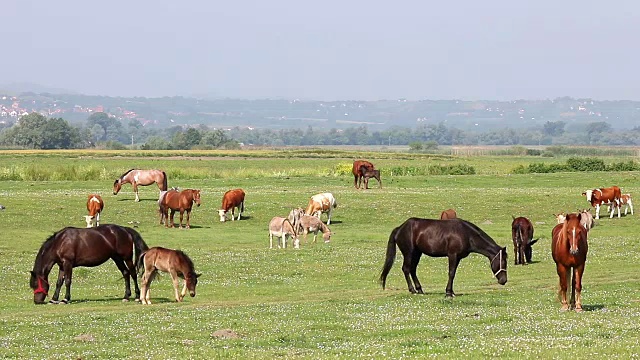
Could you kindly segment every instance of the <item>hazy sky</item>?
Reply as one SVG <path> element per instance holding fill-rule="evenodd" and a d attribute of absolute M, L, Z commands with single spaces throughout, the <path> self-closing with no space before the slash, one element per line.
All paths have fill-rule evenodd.
<path fill-rule="evenodd" d="M 2 3 L 0 29 L 2 36 L 0 60 L 0 84 L 30 82 L 92 94 L 119 96 L 212 95 L 225 97 L 376 100 L 381 99 L 538 99 L 562 96 L 640 100 L 640 48 L 637 43 L 640 32 L 640 1 L 347 1 L 272 0 L 268 1 L 163 1 L 131 0 L 101 1 L 75 0 L 65 1 L 7 0 Z"/>

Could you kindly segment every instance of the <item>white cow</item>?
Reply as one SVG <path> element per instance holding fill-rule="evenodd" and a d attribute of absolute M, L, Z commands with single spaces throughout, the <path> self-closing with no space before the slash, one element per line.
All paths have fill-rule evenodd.
<path fill-rule="evenodd" d="M 330 193 L 321 193 L 315 195 L 310 198 L 309 203 L 305 211 L 306 216 L 307 215 L 315 216 L 320 218 L 322 213 L 327 213 L 328 218 L 327 225 L 329 225 L 331 220 L 332 212 L 337 206 L 337 202 L 334 196 Z"/>

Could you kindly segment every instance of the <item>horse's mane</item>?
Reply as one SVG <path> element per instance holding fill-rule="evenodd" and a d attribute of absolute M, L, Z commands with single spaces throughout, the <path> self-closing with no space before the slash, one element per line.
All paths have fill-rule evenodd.
<path fill-rule="evenodd" d="M 66 229 L 66 228 L 62 230 L 57 232 L 56 232 L 44 241 L 39 250 L 35 260 L 34 267 L 34 271 L 38 271 L 42 266 L 42 259 L 44 254 L 48 252 L 53 245 L 58 234 L 64 230 Z"/>
<path fill-rule="evenodd" d="M 134 170 L 136 169 L 130 169 L 128 170 L 119 177 L 122 178 L 124 177 L 129 173 Z"/>
<path fill-rule="evenodd" d="M 460 220 L 465 224 L 466 224 L 469 229 L 473 231 L 483 240 L 491 244 L 498 246 L 496 242 L 489 235 L 476 225 L 468 221 L 461 219 Z"/>
<path fill-rule="evenodd" d="M 192 260 L 190 259 L 188 255 L 181 250 L 175 250 L 177 255 L 183 259 L 187 264 L 190 273 L 195 273 L 194 265 Z"/>

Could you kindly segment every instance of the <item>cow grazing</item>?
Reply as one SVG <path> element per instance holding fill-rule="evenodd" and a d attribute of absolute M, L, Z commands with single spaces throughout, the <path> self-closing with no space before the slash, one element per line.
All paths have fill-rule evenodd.
<path fill-rule="evenodd" d="M 298 234 L 295 229 L 293 225 L 287 218 L 279 217 L 273 217 L 269 224 L 269 231 L 270 249 L 273 248 L 273 236 L 281 237 L 282 241 L 282 249 L 286 248 L 286 240 L 287 236 L 292 238 L 294 243 L 294 248 L 299 248 L 299 241 Z"/>
<path fill-rule="evenodd" d="M 581 194 L 586 196 L 586 200 L 591 203 L 591 206 L 596 208 L 595 219 L 599 219 L 600 207 L 602 205 L 608 205 L 612 206 L 610 218 L 613 218 L 614 211 L 617 207 L 618 212 L 618 216 L 620 219 L 620 206 L 621 192 L 620 188 L 616 186 L 614 186 L 607 188 L 602 188 L 587 190 Z"/>
<path fill-rule="evenodd" d="M 533 240 L 533 236 L 534 230 L 533 225 L 530 220 L 525 217 L 513 217 L 512 226 L 512 237 L 514 248 L 514 264 L 517 265 L 519 264 L 526 265 L 531 262 L 532 256 L 532 245 L 536 243 L 538 240 Z"/>
<path fill-rule="evenodd" d="M 100 195 L 94 194 L 90 194 L 88 197 L 86 206 L 88 211 L 89 215 L 85 216 L 85 219 L 87 224 L 87 228 L 96 227 L 100 225 L 99 223 L 100 219 L 100 214 L 104 207 L 104 203 Z"/>
<path fill-rule="evenodd" d="M 590 209 L 585 209 L 583 210 L 578 210 L 578 213 L 582 214 L 581 215 L 580 224 L 588 231 L 594 227 L 595 225 L 594 221 L 593 216 L 590 211 Z"/>
<path fill-rule="evenodd" d="M 566 214 L 563 212 L 558 214 L 554 214 L 552 215 L 556 218 L 557 224 L 559 224 L 564 223 L 566 219 Z"/>
<path fill-rule="evenodd" d="M 312 196 L 306 209 L 304 214 L 315 216 L 320 219 L 322 213 L 327 213 L 328 218 L 327 225 L 331 224 L 330 223 L 333 210 L 337 207 L 337 203 L 335 197 L 330 193 L 320 193 Z"/>
<path fill-rule="evenodd" d="M 237 220 L 240 220 L 244 208 L 245 192 L 241 189 L 234 189 L 226 192 L 223 197 L 221 208 L 219 211 L 220 221 L 225 223 L 227 212 L 231 211 L 231 217 L 232 221 L 235 221 L 235 208 L 238 208 L 238 215 Z"/>
<path fill-rule="evenodd" d="M 374 178 L 378 181 L 379 185 L 379 189 L 380 188 L 382 187 L 380 175 L 380 171 L 375 169 L 373 170 L 368 169 L 366 166 L 362 165 L 360 168 L 360 173 L 362 181 L 363 179 L 364 185 L 364 189 L 369 189 L 368 186 L 368 182 L 370 178 Z"/>
<path fill-rule="evenodd" d="M 300 219 L 304 214 L 305 216 L 305 209 L 299 207 L 291 210 L 287 218 L 291 223 L 298 234 L 300 231 L 299 227 L 300 223 Z"/>
<path fill-rule="evenodd" d="M 362 183 L 363 179 L 362 173 L 361 171 L 361 167 L 364 166 L 367 171 L 371 171 L 375 170 L 374 166 L 371 162 L 364 160 L 355 160 L 353 163 L 352 172 L 354 176 L 354 188 L 359 189 Z"/>
<path fill-rule="evenodd" d="M 318 217 L 306 215 L 303 215 L 300 219 L 300 226 L 301 230 L 304 235 L 304 240 L 307 244 L 307 233 L 314 232 L 313 243 L 317 242 L 316 241 L 318 231 L 322 231 L 322 236 L 325 243 L 329 243 L 332 232 L 330 230 Z"/>
<path fill-rule="evenodd" d="M 457 214 L 455 210 L 453 209 L 447 209 L 441 213 L 440 218 L 442 220 L 452 219 L 456 219 L 457 218 Z"/>

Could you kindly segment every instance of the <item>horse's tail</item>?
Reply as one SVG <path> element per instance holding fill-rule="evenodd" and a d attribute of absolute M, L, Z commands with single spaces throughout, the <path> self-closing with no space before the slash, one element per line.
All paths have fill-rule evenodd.
<path fill-rule="evenodd" d="M 167 180 L 167 176 L 165 171 L 162 171 L 163 176 L 162 187 L 161 191 L 167 191 L 168 189 Z"/>
<path fill-rule="evenodd" d="M 130 234 L 133 240 L 134 248 L 134 264 L 136 264 L 137 270 L 138 272 L 142 263 L 143 253 L 146 252 L 149 248 L 142 238 L 140 234 L 135 230 L 129 227 L 125 227 L 126 231 Z"/>
<path fill-rule="evenodd" d="M 386 279 L 393 265 L 395 259 L 396 253 L 396 236 L 400 231 L 401 227 L 396 227 L 391 233 L 389 237 L 386 254 L 386 258 L 379 280 L 381 284 L 383 289 L 385 289 L 386 283 Z"/>
<path fill-rule="evenodd" d="M 137 262 L 136 263 L 137 274 L 140 276 L 141 275 L 144 273 L 144 258 L 146 254 L 146 252 L 142 252 L 142 254 L 140 254 L 140 256 Z"/>

